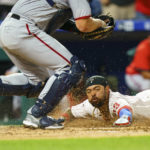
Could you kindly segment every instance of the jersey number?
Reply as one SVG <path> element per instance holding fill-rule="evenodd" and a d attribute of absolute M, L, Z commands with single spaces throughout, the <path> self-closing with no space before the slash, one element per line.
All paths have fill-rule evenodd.
<path fill-rule="evenodd" d="M 113 105 L 113 113 L 115 113 L 116 115 L 116 110 L 119 108 L 120 104 L 116 103 Z"/>

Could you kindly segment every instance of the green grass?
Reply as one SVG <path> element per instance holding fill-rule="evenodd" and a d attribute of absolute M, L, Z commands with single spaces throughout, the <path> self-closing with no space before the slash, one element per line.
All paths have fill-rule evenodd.
<path fill-rule="evenodd" d="M 31 140 L 1 140 L 0 143 L 0 150 L 150 150 L 150 136 L 142 136 L 138 137 L 130 137 L 104 138 L 91 138 L 84 139 L 86 138 L 72 139 L 59 139 Z"/>

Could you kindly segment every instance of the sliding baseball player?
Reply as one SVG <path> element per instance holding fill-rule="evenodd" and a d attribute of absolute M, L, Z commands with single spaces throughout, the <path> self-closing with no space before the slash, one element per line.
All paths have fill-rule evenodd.
<path fill-rule="evenodd" d="M 69 119 L 76 118 L 88 118 L 89 116 L 93 117 L 102 121 L 103 120 L 108 121 L 112 119 L 117 117 L 117 120 L 112 124 L 115 126 L 127 126 L 131 125 L 133 118 L 143 119 L 144 118 L 150 119 L 150 90 L 146 90 L 137 94 L 133 96 L 124 95 L 118 92 L 112 92 L 107 81 L 104 77 L 100 76 L 91 76 L 86 82 L 86 92 L 88 99 L 77 105 L 73 106 L 62 115 L 62 119 L 71 120 Z"/>

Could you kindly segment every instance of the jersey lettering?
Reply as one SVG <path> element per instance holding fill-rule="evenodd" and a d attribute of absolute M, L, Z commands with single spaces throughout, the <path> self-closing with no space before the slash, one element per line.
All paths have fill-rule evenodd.
<path fill-rule="evenodd" d="M 113 105 L 113 113 L 116 113 L 116 110 L 119 108 L 120 104 L 116 103 Z"/>

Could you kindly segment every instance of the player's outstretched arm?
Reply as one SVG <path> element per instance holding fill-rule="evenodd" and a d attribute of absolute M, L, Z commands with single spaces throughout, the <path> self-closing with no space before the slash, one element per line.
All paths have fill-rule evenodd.
<path fill-rule="evenodd" d="M 112 124 L 115 126 L 130 126 L 132 122 L 132 113 L 129 109 L 125 108 L 124 108 L 120 110 L 119 115 L 119 119 L 118 119 Z"/>
<path fill-rule="evenodd" d="M 69 121 L 75 118 L 72 113 L 71 110 L 71 108 L 69 108 L 61 115 L 60 119 L 64 119 L 64 121 Z"/>

